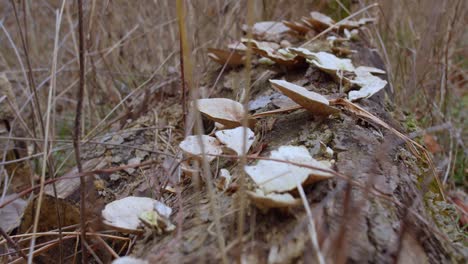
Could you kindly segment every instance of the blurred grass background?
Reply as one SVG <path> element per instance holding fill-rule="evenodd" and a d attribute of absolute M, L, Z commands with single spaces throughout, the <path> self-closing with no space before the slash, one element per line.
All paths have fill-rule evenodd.
<path fill-rule="evenodd" d="M 434 152 L 437 166 L 449 189 L 457 187 L 467 190 L 467 151 L 464 141 L 467 137 L 466 111 L 468 102 L 467 87 L 467 6 L 464 0 L 445 1 L 431 0 L 358 1 L 354 0 L 308 0 L 298 1 L 276 0 L 254 0 L 254 21 L 277 20 L 298 20 L 312 11 L 321 11 L 339 20 L 368 5 L 377 2 L 379 7 L 371 9 L 364 15 L 379 17 L 379 23 L 364 30 L 370 44 L 380 51 L 387 67 L 392 88 L 387 91 L 404 114 L 400 118 L 409 132 L 416 132 L 420 141 L 425 141 L 424 132 L 430 132 L 431 143 L 440 146 L 439 150 Z M 86 0 L 84 4 L 85 15 L 86 65 L 87 70 L 83 120 L 84 135 L 90 131 L 124 98 L 146 81 L 145 90 L 156 87 L 179 72 L 179 34 L 176 13 L 175 1 L 163 0 L 140 0 L 136 1 L 116 0 Z M 1 0 L 0 11 L 0 72 L 5 73 L 13 85 L 21 116 L 31 130 L 37 132 L 38 137 L 42 137 L 31 102 L 30 87 L 36 87 L 43 117 L 47 104 L 47 97 L 51 76 L 55 75 L 58 83 L 52 104 L 53 114 L 53 125 L 50 132 L 53 139 L 71 139 L 78 77 L 77 5 L 75 1 L 65 1 L 65 8 L 60 30 L 56 72 L 51 72 L 55 35 L 56 13 L 62 5 L 62 1 L 46 0 Z M 246 21 L 246 0 L 202 0 L 197 1 L 186 1 L 187 17 L 187 30 L 194 70 L 193 77 L 195 85 L 199 85 L 202 75 L 214 65 L 206 57 L 206 47 L 221 47 L 241 37 L 241 27 Z M 111 115 L 112 119 L 132 110 L 142 93 L 136 93 Z M 66 149 L 53 156 L 64 163 L 71 149 Z M 181 83 L 173 86 L 172 95 L 178 96 Z M 33 80 L 28 79 L 28 60 L 31 65 Z M 161 71 L 148 81 L 157 68 L 162 65 Z M 63 167 L 70 167 L 74 161 L 67 161 Z M 20 29 L 24 36 L 21 40 Z"/>

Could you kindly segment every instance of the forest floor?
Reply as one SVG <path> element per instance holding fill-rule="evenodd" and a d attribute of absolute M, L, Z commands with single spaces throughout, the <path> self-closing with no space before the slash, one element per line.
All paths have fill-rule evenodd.
<path fill-rule="evenodd" d="M 260 33 L 252 32 L 255 39 L 275 43 L 272 54 L 256 44 L 243 40 L 247 50 L 226 49 L 226 45 L 242 39 L 241 25 L 229 29 L 230 41 L 214 40 L 206 47 L 219 47 L 224 53 L 199 46 L 206 32 L 201 30 L 194 40 L 192 31 L 180 44 L 182 51 L 195 47 L 182 61 L 175 57 L 171 46 L 179 43 L 179 30 L 158 30 L 158 34 L 174 41 L 162 41 L 158 55 L 143 48 L 110 43 L 88 44 L 91 74 L 87 75 L 81 156 L 84 173 L 79 173 L 73 163 L 70 138 L 73 114 L 66 106 L 69 90 L 60 86 L 56 91 L 55 108 L 51 131 L 51 159 L 42 164 L 28 149 L 40 150 L 45 146 L 28 125 L 36 116 L 30 112 L 26 123 L 15 119 L 18 115 L 4 109 L 1 118 L 5 123 L 1 138 L 10 140 L 1 147 L 20 151 L 5 152 L 4 165 L 11 178 L 2 178 L 4 194 L 0 203 L 0 217 L 17 216 L 10 222 L 14 227 L 2 225 L 1 261 L 17 263 L 27 257 L 16 253 L 20 247 L 27 256 L 31 240 L 37 240 L 34 255 L 37 263 L 77 262 L 82 253 L 78 245 L 80 217 L 80 177 L 86 179 L 87 256 L 94 263 L 106 263 L 119 256 L 131 256 L 151 263 L 188 262 L 214 263 L 238 261 L 244 263 L 345 263 L 464 263 L 468 258 L 466 177 L 464 139 L 466 93 L 459 87 L 464 86 L 463 62 L 456 62 L 445 89 L 437 95 L 437 109 L 424 116 L 425 106 L 416 104 L 414 91 L 402 90 L 401 86 L 421 85 L 426 87 L 420 102 L 426 102 L 431 85 L 419 78 L 420 61 L 410 65 L 400 61 L 398 66 L 414 66 L 411 80 L 398 76 L 402 68 L 389 65 L 393 50 L 379 50 L 372 31 L 378 27 L 371 24 L 361 25 L 351 38 L 341 30 L 327 30 L 312 23 L 306 32 L 279 34 L 271 32 L 271 26 Z M 327 165 L 325 172 L 333 175 L 325 180 L 307 179 L 296 187 L 273 194 L 290 196 L 295 204 L 277 206 L 267 194 L 257 201 L 251 193 L 266 187 L 244 169 L 245 165 L 254 167 L 284 146 L 294 146 L 306 149 L 311 159 Z M 192 98 L 225 98 L 242 103 L 247 110 L 236 121 L 240 127 L 249 116 L 257 120 L 250 125 L 255 138 L 244 159 L 223 148 L 211 162 L 206 155 L 201 161 L 181 149 L 179 145 L 193 133 L 210 136 L 219 144 L 216 132 L 231 128 L 194 104 Z M 385 72 L 371 73 L 385 82 L 382 90 L 351 102 L 350 90 L 358 91 L 360 85 L 345 80 L 356 80 L 358 73 L 320 68 L 320 63 L 305 63 L 307 56 L 277 51 L 299 46 L 313 53 L 326 52 L 351 61 L 354 67 L 368 66 Z M 135 228 L 113 225 L 103 211 L 108 205 L 128 197 L 149 197 L 172 208 L 167 217 L 155 208 L 156 217 Z M 269 80 L 284 80 L 322 96 L 335 112 L 332 116 L 316 113 L 299 99 L 273 86 Z M 4 70 L 0 84 L 6 99 L 21 105 L 22 80 L 14 71 Z M 98 4 L 90 12 L 104 12 L 109 19 L 101 27 L 121 22 L 122 10 L 134 10 L 121 4 L 109 7 Z M 286 18 L 276 15 L 285 3 L 280 0 L 277 6 L 264 9 L 265 15 L 280 21 Z M 115 38 L 126 39 L 133 29 L 125 27 L 121 32 L 107 31 Z M 235 21 L 239 6 L 229 6 L 225 19 Z M 143 29 L 141 38 L 154 48 L 157 41 Z M 119 211 L 123 220 L 136 217 L 130 208 Z M 62 83 L 76 72 L 69 71 L 57 80 Z M 417 109 L 410 113 L 400 104 L 407 95 L 407 107 Z M 71 22 L 74 18 L 66 4 L 65 17 Z M 293 153 L 285 159 L 292 166 L 296 159 Z M 330 3 L 323 1 L 322 10 L 333 10 Z M 196 12 L 198 7 L 188 5 L 186 12 Z M 47 180 L 44 190 L 40 191 L 40 179 Z M 300 16 L 288 16 L 289 21 L 299 21 Z M 100 24 L 95 15 L 87 22 Z M 13 63 L 3 54 L 5 66 Z M 150 66 L 153 59 L 159 61 L 159 67 Z M 444 100 L 454 100 L 450 110 Z M 208 22 L 209 27 L 219 27 L 220 23 Z M 41 84 L 55 85 L 53 78 Z M 57 178 L 43 176 L 54 171 Z M 41 169 L 46 164 L 55 164 L 53 168 Z M 171 24 L 168 14 L 161 20 Z M 164 3 L 163 8 L 174 8 L 172 4 Z M 13 90 L 13 96 L 9 96 L 4 90 Z M 37 218 L 38 204 L 43 208 Z M 152 14 L 141 12 L 145 19 Z M 184 74 L 179 75 L 181 61 Z M 196 18 L 200 24 L 207 18 Z M 45 92 L 41 100 L 47 104 Z M 67 52 L 74 53 L 72 44 Z"/>

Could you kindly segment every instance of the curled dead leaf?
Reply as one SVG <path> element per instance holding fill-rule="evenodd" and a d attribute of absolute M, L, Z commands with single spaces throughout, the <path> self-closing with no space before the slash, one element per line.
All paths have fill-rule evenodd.
<path fill-rule="evenodd" d="M 329 105 L 329 102 L 326 98 L 319 94 L 308 90 L 301 86 L 296 85 L 292 83 L 282 80 L 270 80 L 270 83 L 277 89 L 297 103 L 313 113 L 321 115 L 328 115 L 339 112 L 338 109 Z"/>
<path fill-rule="evenodd" d="M 429 152 L 433 153 L 434 154 L 438 152 L 441 152 L 442 150 L 441 146 L 439 145 L 435 136 L 425 133 L 423 136 L 424 145 L 425 145 Z"/>
<path fill-rule="evenodd" d="M 11 203 L 0 209 L 0 226 L 5 232 L 9 232 L 19 226 L 25 210 L 28 203 L 27 201 L 20 198 L 17 198 Z M 0 197 L 0 203 L 2 203 L 15 197 L 16 197 L 16 194 L 12 194 L 4 196 L 2 200 Z"/>

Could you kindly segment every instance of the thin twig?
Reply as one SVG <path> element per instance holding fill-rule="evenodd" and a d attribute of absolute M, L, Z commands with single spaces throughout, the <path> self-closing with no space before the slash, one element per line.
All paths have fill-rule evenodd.
<path fill-rule="evenodd" d="M 4 237 L 8 244 L 16 250 L 21 257 L 27 261 L 28 261 L 28 259 L 26 255 L 21 251 L 19 247 L 16 243 L 16 242 L 12 240 L 10 236 L 0 227 L 0 234 Z"/>
<path fill-rule="evenodd" d="M 251 62 L 252 56 L 252 45 L 251 41 L 253 38 L 253 34 L 252 30 L 254 21 L 254 4 L 253 0 L 249 0 L 247 3 L 247 23 L 248 28 L 247 37 L 250 40 L 247 44 L 247 50 L 245 60 L 245 88 L 240 96 L 245 110 L 242 121 L 243 128 L 242 135 L 242 153 L 240 162 L 240 166 L 243 167 L 247 164 L 246 152 L 247 138 L 248 116 L 248 106 L 250 93 L 251 77 L 251 72 L 252 66 Z M 239 242 L 238 249 L 239 247 L 237 259 L 238 263 L 242 262 L 243 249 L 244 245 L 242 237 L 244 236 L 245 223 L 246 191 L 245 171 L 243 169 L 239 178 L 238 204 L 239 212 L 237 221 L 237 239 Z"/>
<path fill-rule="evenodd" d="M 78 0 L 78 18 L 79 40 L 79 65 L 80 71 L 79 86 L 77 96 L 77 103 L 75 120 L 74 129 L 74 142 L 75 156 L 77 167 L 78 173 L 82 173 L 82 166 L 80 152 L 81 123 L 81 119 L 83 104 L 83 99 L 85 80 L 85 72 L 84 45 L 83 12 L 83 7 L 82 0 Z M 81 243 L 82 259 L 82 263 L 87 264 L 86 234 L 86 180 L 84 177 L 80 177 L 80 211 L 81 233 Z"/>
<path fill-rule="evenodd" d="M 14 0 L 10 0 L 11 4 L 13 8 L 14 14 L 19 32 L 20 37 L 28 69 L 28 80 L 30 91 L 34 98 L 34 102 L 32 105 L 33 110 L 36 108 L 37 111 L 33 111 L 33 115 L 35 113 L 37 117 L 36 117 L 39 121 L 42 134 L 46 133 L 44 125 L 42 118 L 42 112 L 40 107 L 39 98 L 37 94 L 36 89 L 32 68 L 28 51 L 28 48 L 26 44 L 25 36 L 22 31 L 22 27 L 21 27 L 17 12 L 16 6 Z M 33 127 L 35 127 L 35 120 L 36 119 L 32 118 Z M 35 130 L 32 131 L 35 133 Z M 35 107 L 34 106 L 35 103 Z"/>
<path fill-rule="evenodd" d="M 316 253 L 317 259 L 319 264 L 325 264 L 325 260 L 323 255 L 320 250 L 317 233 L 316 231 L 315 224 L 313 218 L 312 212 L 308 203 L 307 198 L 303 189 L 302 184 L 298 182 L 297 187 L 309 220 L 308 229 L 312 244 Z"/>

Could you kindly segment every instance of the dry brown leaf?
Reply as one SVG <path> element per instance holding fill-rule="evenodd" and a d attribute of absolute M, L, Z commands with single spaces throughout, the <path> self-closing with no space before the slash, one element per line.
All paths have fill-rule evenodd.
<path fill-rule="evenodd" d="M 222 148 L 219 143 L 217 139 L 213 137 L 205 135 L 194 135 L 188 136 L 178 145 L 184 153 L 184 154 L 190 157 L 194 157 L 198 159 L 202 159 L 203 155 L 202 148 L 200 145 L 200 137 L 203 144 L 204 149 L 203 149 L 206 158 L 209 162 L 215 159 L 216 155 L 220 155 L 222 152 Z"/>
<path fill-rule="evenodd" d="M 294 198 L 291 194 L 287 193 L 282 194 L 274 193 L 265 194 L 262 190 L 258 189 L 254 191 L 256 192 L 248 191 L 247 190 L 247 194 L 255 206 L 263 210 L 271 208 L 285 208 L 297 206 L 301 204 L 300 199 Z"/>
<path fill-rule="evenodd" d="M 278 150 L 272 151 L 270 157 L 272 159 L 281 160 L 285 162 L 281 162 L 270 160 L 260 160 L 255 166 L 245 166 L 245 171 L 265 194 L 276 192 L 280 193 L 290 191 L 296 189 L 298 184 L 310 183 L 331 178 L 333 174 L 313 169 L 297 166 L 286 162 L 293 162 L 297 164 L 302 164 L 323 169 L 331 169 L 329 167 L 311 157 L 309 152 L 304 146 L 281 146 Z"/>
<path fill-rule="evenodd" d="M 38 231 L 39 232 L 49 231 L 58 228 L 60 223 L 63 226 L 69 226 L 77 224 L 80 222 L 80 213 L 79 209 L 74 203 L 69 200 L 61 199 L 55 199 L 53 196 L 45 195 L 43 197 L 41 209 L 39 218 Z M 35 214 L 38 202 L 38 198 L 30 200 L 25 210 L 19 230 L 20 233 L 26 233 L 34 223 Z M 60 213 L 61 219 L 58 219 L 57 214 L 57 207 Z"/>
<path fill-rule="evenodd" d="M 26 207 L 28 203 L 27 201 L 20 198 L 17 198 L 11 203 L 0 209 L 0 227 L 7 233 L 19 226 Z M 0 203 L 7 201 L 17 196 L 16 194 L 6 195 L 3 199 L 0 199 Z"/>
<path fill-rule="evenodd" d="M 243 55 L 238 53 L 234 51 L 228 51 L 220 49 L 210 48 L 208 48 L 208 56 L 216 62 L 222 65 L 226 64 L 226 65 L 234 67 L 244 65 L 245 59 Z"/>
<path fill-rule="evenodd" d="M 429 152 L 433 153 L 433 154 L 441 151 L 442 150 L 440 145 L 438 144 L 436 139 L 435 137 L 431 135 L 426 133 L 423 137 L 424 144 L 428 150 Z"/>
<path fill-rule="evenodd" d="M 466 198 L 466 194 L 462 191 L 456 191 L 458 192 L 454 192 L 450 195 L 451 201 L 454 204 L 457 211 L 460 215 L 459 224 L 461 228 L 466 227 L 468 224 L 468 201 Z"/>
<path fill-rule="evenodd" d="M 297 103 L 305 108 L 315 114 L 324 115 L 328 115 L 339 112 L 339 110 L 329 105 L 329 102 L 326 98 L 319 94 L 308 90 L 303 87 L 294 84 L 283 80 L 270 80 L 270 83 L 277 89 Z"/>

